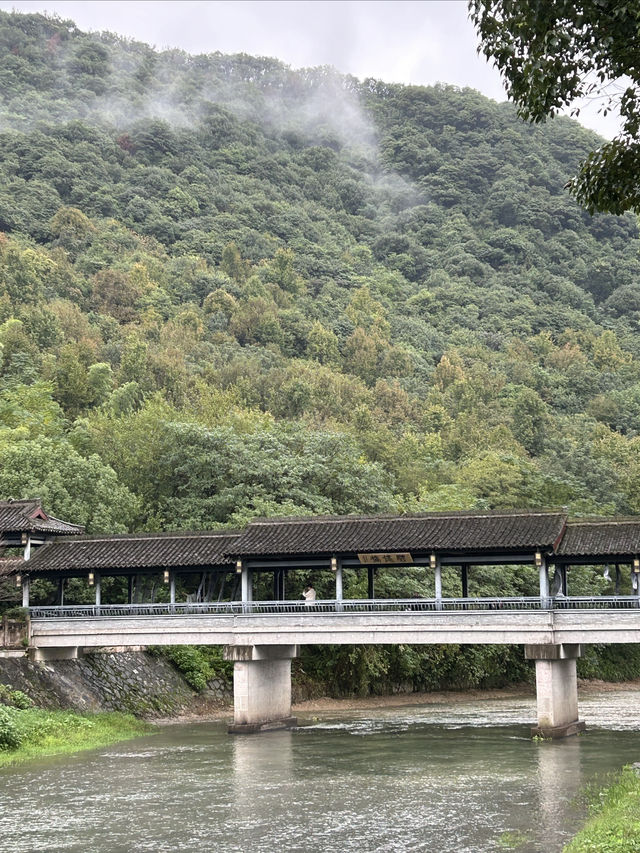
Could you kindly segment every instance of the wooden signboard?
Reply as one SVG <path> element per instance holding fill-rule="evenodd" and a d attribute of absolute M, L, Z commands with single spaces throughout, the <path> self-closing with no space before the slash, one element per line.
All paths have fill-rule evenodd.
<path fill-rule="evenodd" d="M 410 564 L 414 562 L 411 554 L 406 551 L 401 553 L 372 553 L 358 554 L 359 563 L 371 565 Z"/>

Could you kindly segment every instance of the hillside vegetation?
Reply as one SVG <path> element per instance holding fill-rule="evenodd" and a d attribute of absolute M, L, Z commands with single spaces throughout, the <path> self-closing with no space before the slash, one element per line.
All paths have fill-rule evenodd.
<path fill-rule="evenodd" d="M 40 496 L 52 513 L 86 525 L 89 532 L 238 526 L 261 515 L 555 506 L 566 505 L 572 514 L 640 513 L 640 245 L 635 217 L 589 216 L 562 189 L 577 163 L 598 139 L 568 118 L 534 128 L 519 122 L 512 107 L 451 86 L 409 87 L 341 76 L 329 68 L 294 71 L 272 59 L 159 51 L 112 34 L 86 35 L 66 20 L 0 12 L 0 496 Z M 478 575 L 475 588 L 528 592 L 535 579 L 516 571 L 502 579 Z M 363 672 L 388 672 L 391 652 L 368 650 Z M 584 591 L 607 588 L 607 582 L 585 571 L 578 579 Z M 422 583 L 408 574 L 402 582 L 409 595 Z M 402 591 L 396 577 L 384 582 L 389 592 Z"/>

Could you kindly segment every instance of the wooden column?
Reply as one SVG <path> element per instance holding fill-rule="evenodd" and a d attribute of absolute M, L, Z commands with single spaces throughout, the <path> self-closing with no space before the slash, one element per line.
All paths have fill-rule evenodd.
<path fill-rule="evenodd" d="M 569 567 L 564 564 L 561 568 L 562 587 L 562 592 L 564 596 L 568 596 L 568 574 L 567 572 Z"/>
<path fill-rule="evenodd" d="M 617 562 L 615 565 L 615 595 L 618 596 L 620 595 L 621 577 L 620 567 Z"/>
<path fill-rule="evenodd" d="M 461 579 L 462 597 L 466 599 L 468 596 L 468 568 L 469 568 L 467 564 L 463 564 L 461 567 Z"/>
<path fill-rule="evenodd" d="M 375 566 L 368 566 L 368 599 L 373 600 L 375 596 Z"/>
<path fill-rule="evenodd" d="M 134 578 L 131 574 L 128 578 L 128 604 L 132 604 L 134 595 Z"/>
<path fill-rule="evenodd" d="M 176 600 L 176 584 L 175 573 L 171 570 L 169 577 L 170 604 L 175 604 Z"/>
<path fill-rule="evenodd" d="M 285 600 L 285 581 L 286 569 L 274 569 L 273 588 L 273 601 L 281 601 Z"/>
<path fill-rule="evenodd" d="M 59 606 L 64 606 L 65 578 L 59 578 L 58 583 L 57 602 Z"/>

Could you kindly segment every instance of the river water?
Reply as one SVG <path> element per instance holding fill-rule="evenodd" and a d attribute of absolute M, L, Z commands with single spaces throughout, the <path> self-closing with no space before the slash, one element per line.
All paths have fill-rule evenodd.
<path fill-rule="evenodd" d="M 583 786 L 640 757 L 640 690 L 596 693 L 580 700 L 581 715 L 589 727 L 588 734 L 556 742 L 532 742 L 528 728 L 536 713 L 532 697 L 469 699 L 455 703 L 301 717 L 298 730 L 250 736 L 228 736 L 223 722 L 169 725 L 156 734 L 107 748 L 0 769 L 0 849 L 5 853 L 72 851 L 76 853 L 131 853 L 135 851 L 194 851 L 222 853 L 370 853 L 386 851 L 437 853 L 487 853 L 515 848 L 522 853 L 556 853 L 584 819 L 584 806 L 577 795 Z"/>

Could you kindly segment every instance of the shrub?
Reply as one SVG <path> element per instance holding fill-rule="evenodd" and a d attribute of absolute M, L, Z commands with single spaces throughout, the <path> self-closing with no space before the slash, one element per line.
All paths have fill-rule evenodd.
<path fill-rule="evenodd" d="M 221 648 L 216 646 L 167 646 L 154 648 L 153 653 L 166 657 L 181 673 L 189 685 L 198 692 L 204 691 L 207 687 L 208 682 L 217 675 L 230 679 L 233 665 L 223 660 Z"/>
<path fill-rule="evenodd" d="M 8 619 L 25 622 L 27 621 L 28 614 L 28 610 L 26 608 L 19 606 L 15 606 L 6 610 L 4 614 Z"/>
<path fill-rule="evenodd" d="M 11 685 L 6 685 L 0 684 L 0 704 L 24 710 L 33 706 L 34 704 L 30 697 L 21 690 L 14 690 Z"/>
<path fill-rule="evenodd" d="M 33 706 L 34 703 L 29 696 L 20 690 L 12 690 L 9 695 L 9 704 L 18 709 L 25 710 Z"/>
<path fill-rule="evenodd" d="M 4 706 L 0 706 L 0 750 L 15 749 L 19 747 L 23 739 L 23 735 L 19 723 L 19 711 L 15 709 Z"/>

